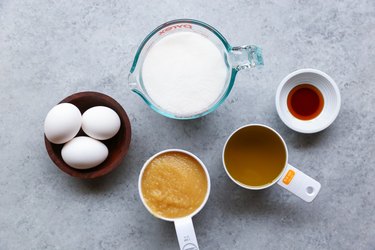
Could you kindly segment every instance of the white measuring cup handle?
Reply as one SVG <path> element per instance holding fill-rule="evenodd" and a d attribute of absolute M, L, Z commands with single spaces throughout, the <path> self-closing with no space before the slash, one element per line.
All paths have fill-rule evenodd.
<path fill-rule="evenodd" d="M 320 183 L 289 164 L 288 164 L 285 170 L 283 175 L 277 183 L 281 186 L 307 202 L 313 201 L 319 192 L 321 187 Z"/>
<path fill-rule="evenodd" d="M 197 250 L 199 249 L 192 220 L 189 216 L 184 218 L 178 219 L 174 221 L 176 231 L 179 244 L 181 250 Z"/>

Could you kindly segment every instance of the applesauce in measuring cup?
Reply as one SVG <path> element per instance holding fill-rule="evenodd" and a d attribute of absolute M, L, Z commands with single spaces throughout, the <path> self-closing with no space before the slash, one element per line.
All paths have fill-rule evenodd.
<path fill-rule="evenodd" d="M 207 177 L 205 172 L 199 162 L 189 155 L 181 152 L 166 152 L 157 156 L 149 162 L 144 171 L 141 181 L 141 191 L 145 202 L 150 209 L 155 215 L 171 219 L 188 216 L 200 207 L 204 201 L 207 193 L 208 188 Z"/>

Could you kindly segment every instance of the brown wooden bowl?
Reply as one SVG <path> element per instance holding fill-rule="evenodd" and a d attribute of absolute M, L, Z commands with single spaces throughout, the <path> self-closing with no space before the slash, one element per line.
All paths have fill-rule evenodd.
<path fill-rule="evenodd" d="M 44 135 L 45 145 L 48 153 L 52 161 L 64 172 L 72 176 L 85 179 L 90 179 L 99 177 L 107 174 L 119 166 L 128 151 L 131 139 L 131 127 L 129 119 L 125 111 L 119 103 L 112 98 L 104 94 L 97 92 L 79 92 L 65 98 L 59 103 L 70 103 L 75 105 L 80 110 L 82 114 L 88 109 L 95 106 L 105 106 L 114 110 L 119 116 L 121 121 L 121 125 L 120 129 L 116 135 L 108 140 L 102 141 L 108 148 L 108 156 L 104 162 L 93 168 L 83 170 L 72 168 L 63 161 L 61 154 L 61 150 L 64 144 L 52 144 Z M 78 136 L 86 134 L 81 129 L 77 135 Z"/>

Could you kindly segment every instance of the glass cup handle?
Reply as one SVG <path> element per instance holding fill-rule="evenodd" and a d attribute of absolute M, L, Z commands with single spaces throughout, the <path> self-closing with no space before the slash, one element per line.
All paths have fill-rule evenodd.
<path fill-rule="evenodd" d="M 188 217 L 184 218 L 178 219 L 174 221 L 176 232 L 179 244 L 181 250 L 190 249 L 199 250 L 198 243 L 196 237 L 194 228 L 192 220 L 190 217 Z"/>
<path fill-rule="evenodd" d="M 283 175 L 277 183 L 281 186 L 307 202 L 313 201 L 319 192 L 321 188 L 321 184 L 309 176 L 305 174 L 296 168 L 288 164 L 285 170 Z"/>
<path fill-rule="evenodd" d="M 234 68 L 238 71 L 244 69 L 253 68 L 255 67 L 264 65 L 261 48 L 258 47 L 254 45 L 243 45 L 245 46 L 240 46 L 232 47 L 229 55 L 232 66 Z"/>

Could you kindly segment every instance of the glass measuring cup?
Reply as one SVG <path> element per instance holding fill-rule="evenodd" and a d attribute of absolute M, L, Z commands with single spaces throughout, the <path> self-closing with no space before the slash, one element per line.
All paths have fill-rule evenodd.
<path fill-rule="evenodd" d="M 199 118 L 215 110 L 226 98 L 229 94 L 233 86 L 236 75 L 240 70 L 255 67 L 263 64 L 261 49 L 257 46 L 251 45 L 232 47 L 222 35 L 214 28 L 202 22 L 191 19 L 178 19 L 163 24 L 155 29 L 143 40 L 136 53 L 128 78 L 128 82 L 131 90 L 137 94 L 155 111 L 164 116 L 171 118 L 183 120 Z M 148 53 L 153 45 L 166 36 L 174 33 L 186 31 L 194 32 L 207 38 L 216 45 L 222 55 L 222 59 L 227 67 L 227 73 L 225 85 L 217 99 L 210 105 L 196 113 L 185 115 L 172 113 L 164 109 L 152 100 L 143 84 L 142 75 L 142 69 L 143 63 Z"/>

